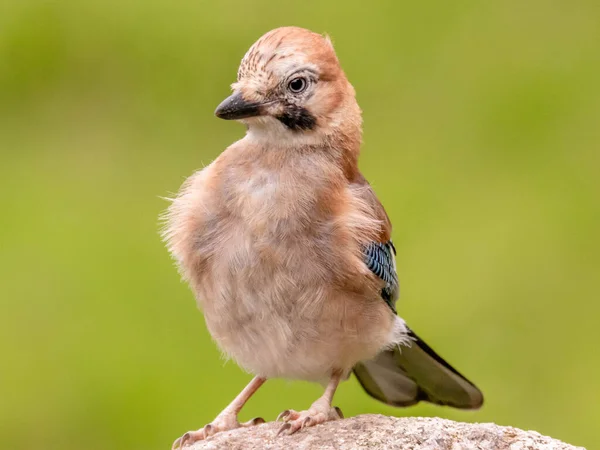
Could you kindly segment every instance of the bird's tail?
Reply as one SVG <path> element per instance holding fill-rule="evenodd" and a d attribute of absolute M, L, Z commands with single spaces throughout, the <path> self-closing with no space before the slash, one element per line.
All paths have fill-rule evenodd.
<path fill-rule="evenodd" d="M 410 345 L 398 344 L 393 348 L 382 352 L 372 360 L 361 362 L 354 367 L 354 372 L 361 385 L 369 395 L 387 404 L 394 406 L 408 406 L 423 401 L 465 409 L 477 409 L 483 404 L 483 395 L 480 390 L 439 356 L 411 330 L 407 330 L 411 341 Z"/>

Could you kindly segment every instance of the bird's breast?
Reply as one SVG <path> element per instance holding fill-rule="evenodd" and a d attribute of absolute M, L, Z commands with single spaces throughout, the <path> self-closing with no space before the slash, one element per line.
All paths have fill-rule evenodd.
<path fill-rule="evenodd" d="M 228 209 L 234 217 L 239 219 L 239 226 L 258 236 L 272 234 L 275 240 L 283 235 L 307 232 L 315 222 L 323 222 L 331 219 L 330 215 L 325 214 L 319 209 L 327 188 L 317 177 L 310 179 L 302 179 L 301 175 L 290 171 L 278 171 L 261 168 L 256 168 L 249 177 L 237 176 L 232 177 L 233 181 L 223 185 L 223 197 Z"/>
<path fill-rule="evenodd" d="M 285 172 L 256 168 L 248 178 L 234 177 L 222 187 L 223 205 L 229 212 L 220 225 L 224 233 L 220 264 L 241 284 L 276 284 L 279 290 L 289 290 L 308 279 L 323 279 L 327 277 L 325 252 L 334 245 L 335 237 L 333 223 L 335 218 L 330 211 L 319 206 L 324 188 L 318 180 L 302 180 Z"/>
<path fill-rule="evenodd" d="M 388 309 L 379 299 L 379 292 L 359 283 L 362 269 L 367 270 L 361 260 L 359 248 L 350 231 L 355 215 L 353 208 L 344 203 L 350 195 L 347 185 L 335 178 L 337 171 L 327 172 L 327 166 L 311 167 L 312 160 L 273 169 L 261 164 L 232 165 L 219 172 L 212 168 L 188 188 L 176 207 L 187 226 L 173 226 L 175 242 L 187 242 L 181 248 L 190 249 L 181 259 L 184 275 L 191 283 L 211 334 L 222 350 L 251 372 L 268 376 L 314 379 L 325 376 L 334 368 L 348 369 L 359 360 L 371 357 L 387 342 L 389 332 L 380 323 L 390 322 Z M 186 230 L 179 239 L 178 229 Z"/>

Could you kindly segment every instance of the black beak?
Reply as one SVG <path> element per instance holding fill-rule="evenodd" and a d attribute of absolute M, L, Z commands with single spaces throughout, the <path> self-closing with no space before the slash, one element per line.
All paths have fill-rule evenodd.
<path fill-rule="evenodd" d="M 260 103 L 256 103 L 248 102 L 245 100 L 240 92 L 235 92 L 220 104 L 215 111 L 216 116 L 222 119 L 229 120 L 233 120 L 246 118 L 260 115 Z"/>

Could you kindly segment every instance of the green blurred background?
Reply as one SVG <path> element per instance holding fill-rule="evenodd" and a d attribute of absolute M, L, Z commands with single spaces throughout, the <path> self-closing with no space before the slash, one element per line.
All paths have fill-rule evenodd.
<path fill-rule="evenodd" d="M 208 334 L 188 287 L 182 284 L 158 235 L 158 216 L 167 204 L 159 197 L 176 191 L 184 178 L 207 163 L 245 132 L 241 125 L 215 119 L 213 109 L 227 95 L 242 55 L 259 36 L 273 27 L 294 24 L 330 34 L 363 109 L 365 135 L 361 166 L 392 217 L 402 291 L 399 312 L 424 339 L 484 390 L 487 404 L 477 413 L 423 405 L 404 410 L 385 407 L 368 397 L 353 378 L 339 389 L 335 402 L 348 415 L 371 412 L 398 415 L 435 415 L 463 421 L 489 421 L 538 431 L 577 444 L 599 449 L 600 345 L 600 4 L 596 1 L 459 1 L 317 2 L 118 0 L 2 0 L 0 7 L 0 445 L 1 449 L 168 449 L 176 436 L 206 424 L 250 379 L 232 362 L 224 363 Z M 322 390 L 313 384 L 272 381 L 261 390 L 242 413 L 243 420 L 259 415 L 271 420 L 284 408 L 306 408 Z"/>

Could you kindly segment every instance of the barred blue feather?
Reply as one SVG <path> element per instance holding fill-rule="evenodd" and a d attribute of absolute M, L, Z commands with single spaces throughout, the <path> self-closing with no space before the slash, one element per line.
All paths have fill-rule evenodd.
<path fill-rule="evenodd" d="M 399 283 L 395 267 L 395 259 L 396 250 L 391 240 L 384 243 L 376 242 L 372 242 L 363 249 L 364 260 L 368 268 L 376 275 L 385 282 L 385 286 L 382 288 L 381 295 L 382 298 L 395 314 L 396 312 L 395 303 L 399 294 Z"/>

